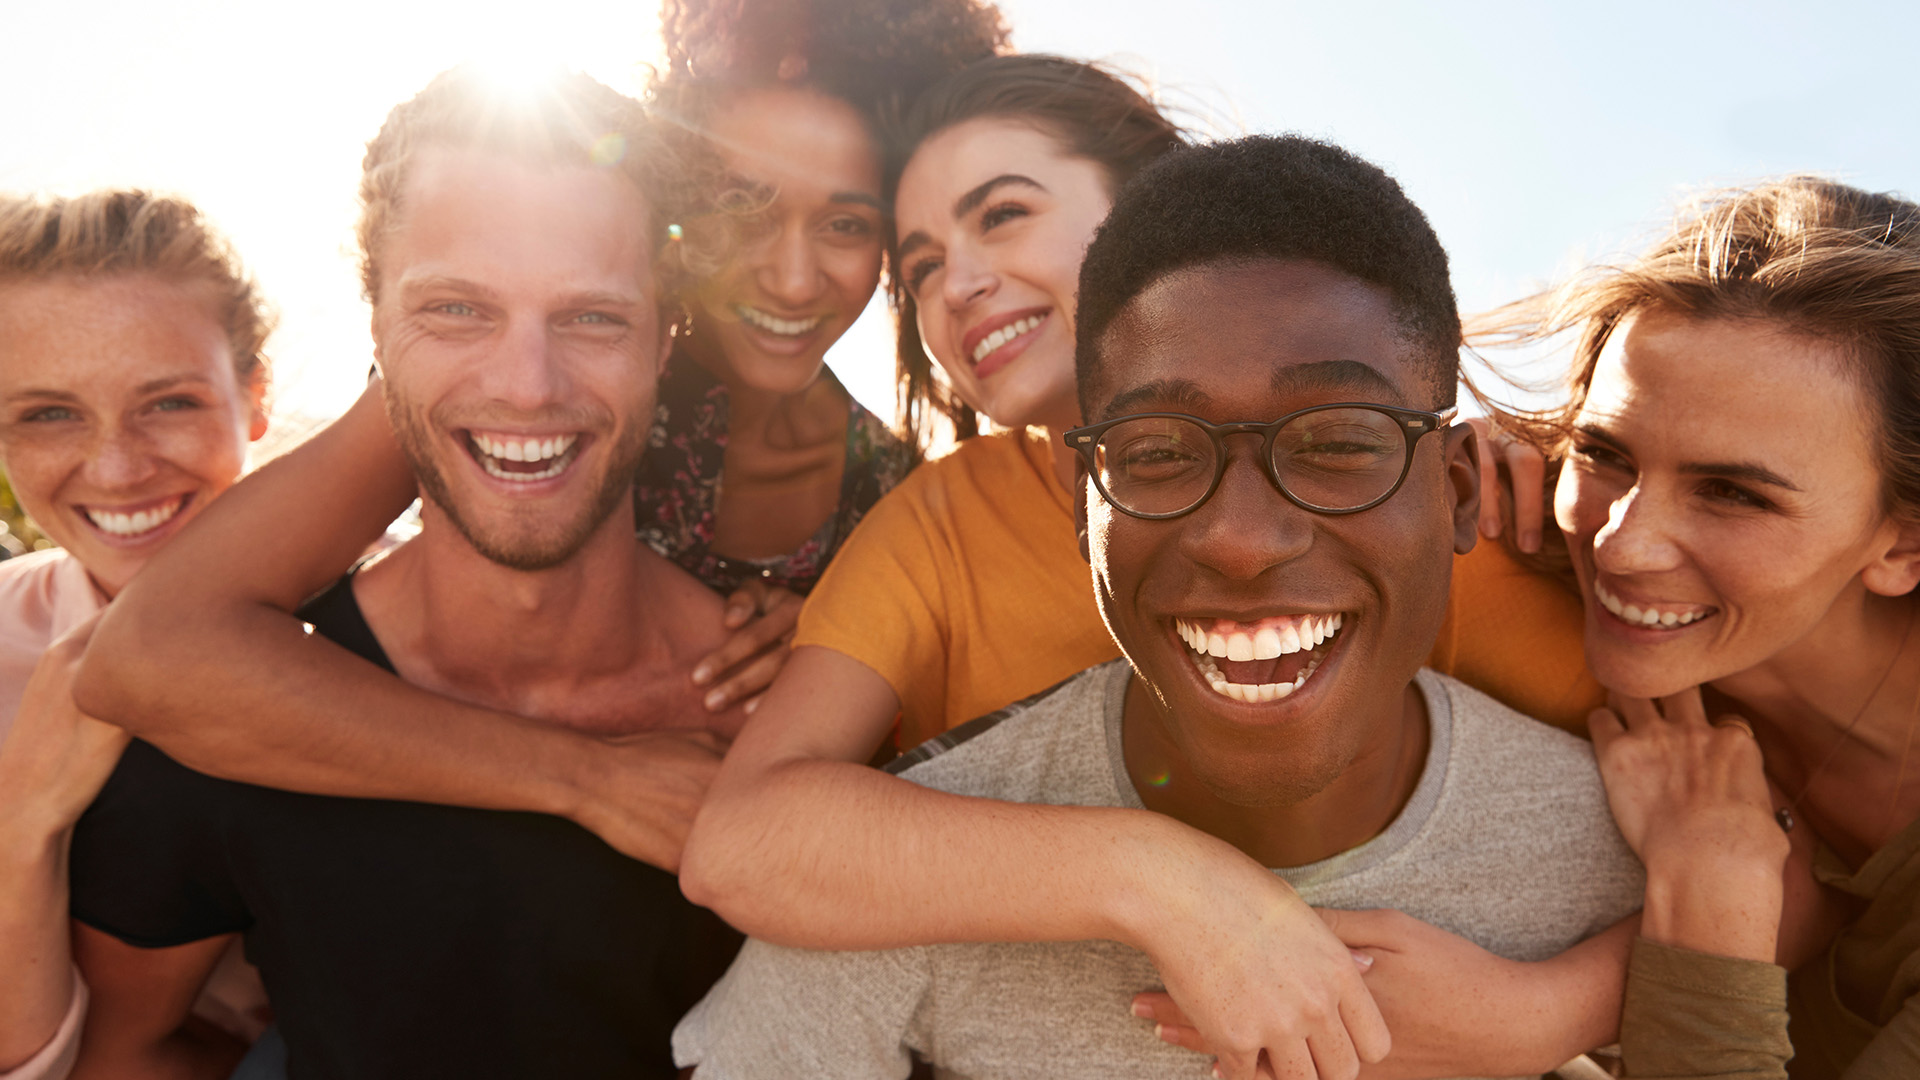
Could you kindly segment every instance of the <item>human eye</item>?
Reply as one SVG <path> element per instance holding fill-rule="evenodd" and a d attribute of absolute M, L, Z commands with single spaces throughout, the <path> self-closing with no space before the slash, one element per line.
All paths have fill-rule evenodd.
<path fill-rule="evenodd" d="M 48 423 L 74 419 L 78 419 L 78 414 L 70 408 L 63 406 L 47 406 L 27 411 L 20 418 L 22 422 L 33 423 Z"/>
<path fill-rule="evenodd" d="M 982 233 L 988 232 L 1003 224 L 1021 217 L 1029 216 L 1031 212 L 1026 206 L 1016 202 L 1007 202 L 994 205 L 983 210 L 980 219 L 980 229 Z"/>
<path fill-rule="evenodd" d="M 1405 448 L 1405 439 L 1388 416 L 1357 410 L 1334 410 L 1313 414 L 1284 426 L 1275 442 L 1275 450 L 1290 466 L 1332 471 L 1367 469 L 1389 458 L 1398 458 Z"/>
<path fill-rule="evenodd" d="M 839 239 L 864 241 L 874 236 L 877 231 L 875 224 L 862 217 L 855 215 L 842 215 L 829 220 L 825 226 L 827 232 L 832 236 Z"/>
<path fill-rule="evenodd" d="M 942 266 L 942 260 L 932 256 L 909 262 L 904 271 L 903 276 L 908 292 L 916 297 L 919 296 L 928 278 Z"/>
<path fill-rule="evenodd" d="M 1775 506 L 1771 501 L 1732 481 L 1721 478 L 1710 478 L 1700 483 L 1699 493 L 1709 501 L 1731 508 L 1757 510 L 1770 510 Z"/>
<path fill-rule="evenodd" d="M 1617 470 L 1631 471 L 1631 465 L 1622 453 L 1608 445 L 1596 440 L 1586 439 L 1575 441 L 1570 448 L 1569 455 L 1577 462 L 1598 467 Z"/>
<path fill-rule="evenodd" d="M 154 411 L 169 412 L 195 409 L 200 407 L 201 402 L 193 397 L 184 395 L 171 395 L 157 400 L 150 406 Z"/>
<path fill-rule="evenodd" d="M 477 310 L 470 305 L 457 301 L 447 301 L 428 306 L 428 310 L 433 313 L 461 317 L 470 317 L 478 314 Z"/>
<path fill-rule="evenodd" d="M 1108 468 L 1134 482 L 1161 482 L 1186 476 L 1205 464 L 1206 451 L 1192 440 L 1172 432 L 1120 432 L 1117 438 L 1103 440 Z"/>

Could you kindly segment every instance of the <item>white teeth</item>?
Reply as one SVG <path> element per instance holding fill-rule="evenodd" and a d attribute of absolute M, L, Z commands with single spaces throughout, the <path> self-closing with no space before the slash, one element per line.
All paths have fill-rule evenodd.
<path fill-rule="evenodd" d="M 478 432 L 469 432 L 472 443 L 479 452 L 476 457 L 486 472 L 497 478 L 519 482 L 530 482 L 558 476 L 571 462 L 566 456 L 578 440 L 578 434 L 522 439 L 492 436 Z M 500 461 L 517 462 L 553 462 L 546 468 L 531 472 L 505 470 L 499 465 Z"/>
<path fill-rule="evenodd" d="M 84 508 L 85 515 L 101 530 L 113 535 L 125 537 L 136 536 L 149 532 L 170 520 L 179 510 L 184 502 L 184 497 L 179 497 L 154 508 L 129 514 L 120 512 Z"/>
<path fill-rule="evenodd" d="M 989 334 L 975 346 L 971 359 L 975 363 L 1013 339 L 1039 326 L 1048 316 L 1043 314 L 1038 316 L 1029 316 L 1016 321 Z"/>
<path fill-rule="evenodd" d="M 768 332 L 784 336 L 797 336 L 811 331 L 819 326 L 828 316 L 822 314 L 805 319 L 793 320 L 780 318 L 745 305 L 734 305 L 735 312 L 746 322 Z"/>
<path fill-rule="evenodd" d="M 1296 650 L 1283 650 L 1281 633 L 1270 627 L 1262 627 L 1252 636 L 1253 659 L 1275 659 L 1287 651 L 1298 651 Z"/>
<path fill-rule="evenodd" d="M 565 461 L 559 461 L 545 469 L 532 472 L 510 472 L 498 466 L 491 457 L 484 456 L 479 459 L 483 469 L 496 478 L 518 482 L 532 482 L 557 476 L 564 471 L 569 463 Z"/>
<path fill-rule="evenodd" d="M 1196 622 L 1176 618 L 1174 629 L 1183 642 L 1196 653 L 1195 663 L 1215 692 L 1244 703 L 1260 703 L 1283 699 L 1300 686 L 1317 670 L 1322 658 L 1314 656 L 1291 683 L 1247 684 L 1231 682 L 1220 670 L 1217 660 L 1243 661 L 1272 659 L 1313 648 L 1334 636 L 1342 625 L 1342 615 L 1297 616 L 1275 624 L 1268 622 L 1249 634 L 1241 629 L 1224 633 L 1205 630 Z"/>
<path fill-rule="evenodd" d="M 1712 609 L 1664 610 L 1650 606 L 1643 608 L 1637 605 L 1625 603 L 1607 591 L 1596 582 L 1594 588 L 1595 594 L 1605 608 L 1626 623 L 1648 627 L 1677 628 L 1712 614 Z"/>

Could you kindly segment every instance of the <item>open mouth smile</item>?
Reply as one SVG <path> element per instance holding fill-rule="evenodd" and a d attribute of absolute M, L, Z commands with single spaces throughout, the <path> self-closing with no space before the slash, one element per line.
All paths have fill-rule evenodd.
<path fill-rule="evenodd" d="M 736 304 L 732 306 L 736 315 L 745 323 L 764 332 L 783 337 L 799 337 L 817 330 L 828 318 L 825 313 L 802 319 L 784 319 L 743 304 Z"/>
<path fill-rule="evenodd" d="M 1175 619 L 1176 632 L 1189 649 L 1191 660 L 1214 693 L 1248 704 L 1280 701 L 1305 685 L 1329 654 L 1344 621 L 1342 614 L 1273 616 L 1247 624 L 1224 619 Z"/>
<path fill-rule="evenodd" d="M 1718 610 L 1710 606 L 1692 605 L 1660 605 L 1628 603 L 1609 592 L 1596 580 L 1593 587 L 1596 597 L 1604 608 L 1622 622 L 1632 627 L 1650 629 L 1677 629 L 1716 614 Z"/>
<path fill-rule="evenodd" d="M 80 508 L 89 521 L 100 531 L 118 540 L 138 540 L 158 530 L 176 517 L 192 496 L 183 494 L 171 497 L 157 504 L 133 511 L 128 511 L 82 506 Z"/>
<path fill-rule="evenodd" d="M 486 473 L 497 479 L 517 483 L 530 483 L 554 478 L 566 471 L 578 457 L 580 432 L 531 437 L 469 430 L 466 434 L 466 443 L 470 454 Z"/>

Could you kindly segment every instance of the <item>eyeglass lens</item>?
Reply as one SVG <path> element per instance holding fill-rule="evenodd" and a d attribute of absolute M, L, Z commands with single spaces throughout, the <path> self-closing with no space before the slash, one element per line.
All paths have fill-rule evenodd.
<path fill-rule="evenodd" d="M 1301 502 L 1319 509 L 1346 510 L 1364 506 L 1386 495 L 1400 478 L 1407 453 L 1407 440 L 1394 416 L 1362 407 L 1316 410 L 1293 418 L 1279 430 L 1273 441 L 1273 470 L 1286 491 Z M 1139 417 L 1117 424 L 1103 434 L 1094 452 L 1102 488 L 1122 508 L 1141 514 L 1174 514 L 1193 508 L 1204 500 L 1218 468 L 1215 446 L 1207 431 L 1190 421 L 1165 417 Z"/>

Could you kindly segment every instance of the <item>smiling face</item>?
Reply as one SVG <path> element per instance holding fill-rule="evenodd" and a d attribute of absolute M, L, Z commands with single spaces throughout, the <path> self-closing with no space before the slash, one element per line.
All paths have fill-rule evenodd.
<path fill-rule="evenodd" d="M 241 386 L 214 300 L 205 287 L 138 274 L 100 278 L 60 277 L 0 284 L 0 448 L 6 473 L 23 507 L 55 542 L 78 558 L 105 592 L 116 594 L 153 553 L 240 475 L 248 442 L 265 431 L 259 386 Z"/>
<path fill-rule="evenodd" d="M 1074 382 L 1074 313 L 1079 267 L 1095 230 L 1112 206 L 1106 172 L 1095 162 L 1067 155 L 1057 139 L 1020 120 L 981 117 L 941 131 L 917 147 L 901 179 L 896 210 L 901 239 L 899 270 L 915 300 L 921 337 L 963 401 L 1003 426 L 1044 425 L 1060 428 L 1073 426 L 1079 417 Z"/>
<path fill-rule="evenodd" d="M 1848 359 L 1839 347 L 1756 320 L 1698 320 L 1652 310 L 1627 323 L 1598 363 L 1557 488 L 1555 514 L 1568 542 L 1585 600 L 1588 665 L 1603 684 L 1631 696 L 1660 696 L 1753 668 L 1819 634 L 1829 618 L 1844 616 L 1871 585 L 1900 532 L 1881 512 L 1881 483 L 1869 426 L 1860 421 L 1876 409 L 1848 376 Z"/>
<path fill-rule="evenodd" d="M 380 248 L 384 285 L 374 308 L 374 330 L 393 426 L 430 499 L 484 556 L 511 567 L 530 570 L 555 566 L 570 557 L 625 499 L 650 423 L 662 341 L 647 243 L 649 214 L 641 194 L 615 172 L 573 167 L 540 168 L 473 151 L 423 151 L 407 183 L 403 216 Z"/>
<path fill-rule="evenodd" d="M 1153 694 L 1161 735 L 1218 799 L 1249 806 L 1297 802 L 1326 788 L 1370 745 L 1380 745 L 1402 722 L 1409 682 L 1430 650 L 1444 614 L 1452 554 L 1472 545 L 1478 481 L 1463 427 L 1420 438 L 1401 490 L 1377 507 L 1343 517 L 1313 514 L 1287 501 L 1257 464 L 1258 437 L 1228 436 L 1228 468 L 1212 498 L 1184 517 L 1157 521 L 1126 517 L 1083 484 L 1088 542 L 1101 610 L 1115 639 Z M 1400 335 L 1385 291 L 1315 262 L 1263 260 L 1237 264 L 1213 263 L 1174 272 L 1136 296 L 1108 328 L 1087 400 L 1100 419 L 1142 412 L 1183 412 L 1217 423 L 1272 419 L 1312 405 L 1357 401 L 1431 411 L 1437 404 L 1426 369 Z"/>
<path fill-rule="evenodd" d="M 690 291 L 697 346 L 711 341 L 716 347 L 700 353 L 703 362 L 754 388 L 779 393 L 797 392 L 818 376 L 827 350 L 861 314 L 877 286 L 883 252 L 879 152 L 868 126 L 847 102 L 807 90 L 775 88 L 733 94 L 710 118 L 706 132 L 736 179 L 773 197 L 749 245 L 728 267 Z"/>

